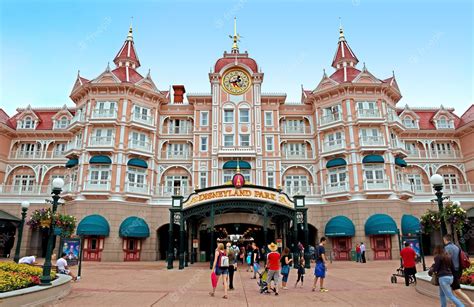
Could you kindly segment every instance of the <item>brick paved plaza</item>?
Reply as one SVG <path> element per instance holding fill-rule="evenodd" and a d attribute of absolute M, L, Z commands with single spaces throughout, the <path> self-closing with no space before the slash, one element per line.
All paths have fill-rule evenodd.
<path fill-rule="evenodd" d="M 72 286 L 72 293 L 52 306 L 212 306 L 269 306 L 273 305 L 282 306 L 313 306 L 317 304 L 327 306 L 437 306 L 439 302 L 416 292 L 414 286 L 406 287 L 400 278 L 397 284 L 390 284 L 390 276 L 399 264 L 397 260 L 370 262 L 364 265 L 351 262 L 333 262 L 328 269 L 327 288 L 331 291 L 327 293 L 311 292 L 312 274 L 307 270 L 305 288 L 293 288 L 297 273 L 292 271 L 289 280 L 289 290 L 280 290 L 280 296 L 259 294 L 255 280 L 250 280 L 251 274 L 240 267 L 235 276 L 234 284 L 235 290 L 230 293 L 228 300 L 222 299 L 223 290 L 220 284 L 214 298 L 210 297 L 208 293 L 211 289 L 208 266 L 201 264 L 196 264 L 184 270 L 167 270 L 163 262 L 117 263 L 84 263 L 82 279 Z"/>

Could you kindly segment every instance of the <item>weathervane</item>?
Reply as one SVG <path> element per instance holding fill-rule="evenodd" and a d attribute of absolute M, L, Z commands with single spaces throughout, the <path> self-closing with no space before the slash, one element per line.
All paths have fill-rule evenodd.
<path fill-rule="evenodd" d="M 232 52 L 233 53 L 239 53 L 238 42 L 240 42 L 240 38 L 243 36 L 240 36 L 237 32 L 236 21 L 236 17 L 234 17 L 234 33 L 233 35 L 229 35 L 229 38 L 233 39 Z"/>

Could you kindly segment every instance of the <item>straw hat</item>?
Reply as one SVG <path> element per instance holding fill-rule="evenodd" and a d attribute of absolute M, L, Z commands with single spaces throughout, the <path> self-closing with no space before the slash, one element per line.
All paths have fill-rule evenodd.
<path fill-rule="evenodd" d="M 268 245 L 269 250 L 274 252 L 275 251 L 279 248 L 278 247 L 275 243 L 272 242 L 272 243 Z"/>

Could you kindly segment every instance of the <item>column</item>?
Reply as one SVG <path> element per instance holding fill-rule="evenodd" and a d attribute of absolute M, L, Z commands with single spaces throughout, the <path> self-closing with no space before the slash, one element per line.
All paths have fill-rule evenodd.
<path fill-rule="evenodd" d="M 264 216 L 263 226 L 264 238 L 264 245 L 266 246 L 268 243 L 268 220 L 267 209 L 265 205 L 263 210 Z"/>
<path fill-rule="evenodd" d="M 214 234 L 214 204 L 211 205 L 210 220 L 210 262 L 210 269 L 212 269 L 212 265 L 213 265 L 215 251 Z"/>
<path fill-rule="evenodd" d="M 179 213 L 180 217 L 180 227 L 179 246 L 179 252 L 178 250 L 179 256 L 179 270 L 182 270 L 184 267 L 184 259 L 185 257 L 184 253 L 185 247 L 185 231 L 184 226 L 185 222 L 183 218 L 183 214 L 181 210 Z"/>
<path fill-rule="evenodd" d="M 298 261 L 299 257 L 298 242 L 298 230 L 297 215 L 297 211 L 294 212 L 293 223 L 293 245 L 294 243 L 293 252 L 293 260 L 294 268 L 297 268 Z"/>
<path fill-rule="evenodd" d="M 173 233 L 174 215 L 174 211 L 170 209 L 169 233 L 169 242 L 167 259 L 168 265 L 167 264 L 167 269 L 172 269 L 173 267 L 173 259 L 174 255 L 173 246 Z"/>
<path fill-rule="evenodd" d="M 196 251 L 193 245 L 193 241 L 196 237 L 195 224 L 196 224 L 193 220 L 191 223 L 190 221 L 191 235 L 191 257 L 190 261 L 192 265 L 196 260 Z"/>
<path fill-rule="evenodd" d="M 303 212 L 304 224 L 304 239 L 305 243 L 304 244 L 305 248 L 304 253 L 305 264 L 305 268 L 310 268 L 310 261 L 309 242 L 309 235 L 307 217 L 307 210 L 306 208 Z"/>

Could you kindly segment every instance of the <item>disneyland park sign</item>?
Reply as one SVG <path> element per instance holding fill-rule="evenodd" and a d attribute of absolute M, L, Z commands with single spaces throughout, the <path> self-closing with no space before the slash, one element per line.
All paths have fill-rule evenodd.
<path fill-rule="evenodd" d="M 190 195 L 188 199 L 182 204 L 184 209 L 195 206 L 214 201 L 231 200 L 249 200 L 264 201 L 291 208 L 294 208 L 294 203 L 289 199 L 287 195 L 276 190 L 261 188 L 254 186 L 226 186 L 220 187 L 210 190 L 198 191 L 195 193 Z"/>

